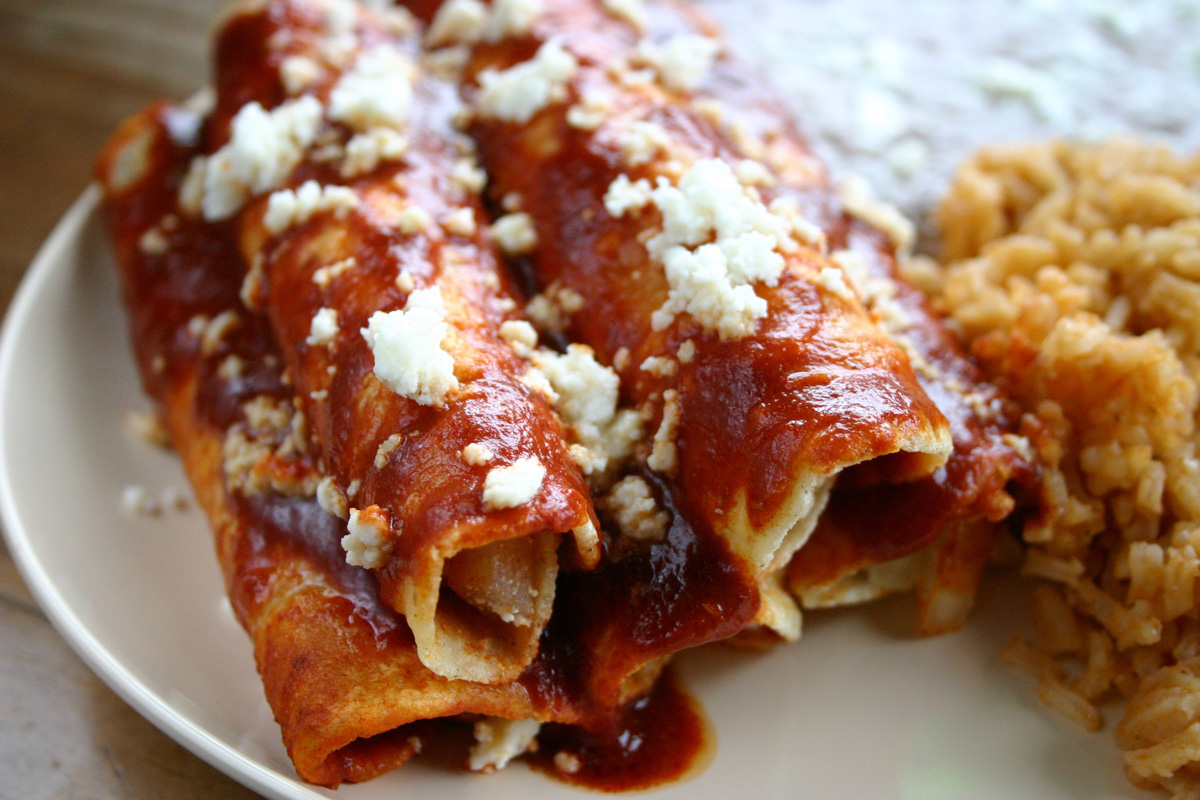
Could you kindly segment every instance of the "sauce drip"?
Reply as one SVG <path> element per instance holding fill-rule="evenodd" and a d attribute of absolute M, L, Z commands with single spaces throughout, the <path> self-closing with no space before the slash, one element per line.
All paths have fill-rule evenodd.
<path fill-rule="evenodd" d="M 710 724 L 695 700 L 690 696 L 673 670 L 668 669 L 645 697 L 630 704 L 608 730 L 598 733 L 589 733 L 578 727 L 553 724 L 544 725 L 538 737 L 538 751 L 527 757 L 532 766 L 545 774 L 570 784 L 606 792 L 645 790 L 682 780 L 697 774 L 707 765 L 715 746 L 715 737 Z"/>

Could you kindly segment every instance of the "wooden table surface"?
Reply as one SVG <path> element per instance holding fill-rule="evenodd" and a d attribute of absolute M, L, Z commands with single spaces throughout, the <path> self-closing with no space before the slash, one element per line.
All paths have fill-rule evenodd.
<path fill-rule="evenodd" d="M 121 119 L 158 96 L 185 97 L 205 81 L 208 23 L 223 0 L 0 0 L 0 307 L 6 307 L 24 271 L 55 222 L 90 180 L 91 161 L 101 145 Z M 80 799 L 235 800 L 257 797 L 175 744 L 110 691 L 65 644 L 36 605 L 6 550 L 0 543 L 0 800 Z"/>

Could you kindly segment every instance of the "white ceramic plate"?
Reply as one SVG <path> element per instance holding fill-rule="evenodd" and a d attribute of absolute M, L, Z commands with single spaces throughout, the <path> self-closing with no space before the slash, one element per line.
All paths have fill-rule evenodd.
<path fill-rule="evenodd" d="M 153 723 L 204 760 L 253 789 L 272 798 L 490 798 L 579 798 L 581 793 L 516 764 L 496 776 L 478 776 L 415 763 L 375 781 L 330 792 L 297 781 L 260 688 L 249 643 L 225 602 L 207 527 L 199 512 L 170 512 L 159 518 L 128 516 L 118 502 L 124 485 L 142 485 L 152 492 L 186 484 L 176 459 L 130 436 L 120 424 L 125 411 L 144 407 L 129 351 L 112 261 L 96 215 L 98 192 L 93 188 L 84 194 L 54 231 L 23 283 L 6 321 L 0 352 L 0 510 L 9 545 L 25 578 L 58 630 L 101 678 Z M 809 616 L 801 643 L 753 655 L 715 647 L 683 657 L 683 673 L 715 723 L 719 741 L 714 763 L 694 782 L 659 790 L 661 798 L 780 798 L 946 800 L 1060 800 L 1150 797 L 1127 786 L 1111 733 L 1087 734 L 1043 711 L 1027 678 L 997 664 L 997 652 L 1023 624 L 1023 589 L 1012 579 L 987 584 L 974 622 L 959 634 L 918 641 L 908 636 L 903 598 L 853 611 Z"/>

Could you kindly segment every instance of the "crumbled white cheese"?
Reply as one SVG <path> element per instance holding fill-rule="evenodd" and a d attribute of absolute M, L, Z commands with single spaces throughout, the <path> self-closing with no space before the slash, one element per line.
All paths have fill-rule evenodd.
<path fill-rule="evenodd" d="M 526 504 L 538 494 L 546 474 L 546 469 L 536 456 L 522 457 L 509 466 L 496 467 L 490 470 L 484 482 L 483 497 L 484 508 L 488 510 L 511 508 Z"/>
<path fill-rule="evenodd" d="M 625 164 L 632 167 L 648 163 L 661 151 L 666 151 L 670 145 L 670 137 L 667 131 L 657 123 L 646 121 L 635 121 L 621 137 L 619 143 Z"/>
<path fill-rule="evenodd" d="M 554 390 L 545 374 L 539 368 L 531 366 L 519 377 L 519 381 L 533 393 L 541 395 L 546 401 L 552 405 L 558 402 L 559 396 Z"/>
<path fill-rule="evenodd" d="M 190 337 L 198 338 L 203 334 L 205 329 L 209 323 L 209 317 L 203 314 L 198 314 L 191 317 L 186 324 L 186 330 Z"/>
<path fill-rule="evenodd" d="M 640 32 L 646 28 L 646 9 L 643 0 L 603 0 L 604 8 L 613 16 L 627 22 Z"/>
<path fill-rule="evenodd" d="M 277 433 L 283 431 L 288 425 L 291 419 L 287 405 L 284 401 L 264 395 L 259 395 L 246 402 L 242 408 L 247 424 L 255 434 Z"/>
<path fill-rule="evenodd" d="M 203 355 L 210 355 L 215 352 L 223 341 L 226 335 L 238 326 L 241 320 L 238 314 L 231 309 L 227 309 L 208 322 L 200 334 L 200 350 Z"/>
<path fill-rule="evenodd" d="M 903 255 L 910 252 L 916 237 L 915 225 L 903 215 L 897 208 L 876 199 L 867 181 L 859 176 L 852 176 L 843 182 L 839 188 L 839 197 L 848 212 L 859 219 L 879 229 L 889 237 L 899 253 Z"/>
<path fill-rule="evenodd" d="M 752 159 L 744 159 L 738 163 L 735 171 L 736 177 L 744 186 L 764 186 L 768 187 L 774 184 L 774 178 L 765 165 Z"/>
<path fill-rule="evenodd" d="M 486 186 L 486 172 L 477 164 L 473 158 L 464 158 L 456 160 L 450 175 L 452 181 L 471 194 L 478 195 Z"/>
<path fill-rule="evenodd" d="M 822 288 L 844 300 L 849 301 L 854 300 L 854 295 L 844 279 L 843 270 L 833 266 L 824 266 L 818 273 L 815 283 Z"/>
<path fill-rule="evenodd" d="M 571 428 L 577 443 L 587 449 L 589 456 L 585 472 L 602 472 L 609 463 L 626 457 L 636 440 L 641 438 L 641 417 L 634 411 L 618 411 L 620 380 L 616 373 L 598 362 L 590 348 L 572 343 L 563 355 L 549 350 L 536 351 L 532 359 L 549 381 L 558 397 L 554 404 L 565 424 Z"/>
<path fill-rule="evenodd" d="M 629 69 L 623 66 L 613 65 L 615 72 L 614 77 L 624 86 L 631 89 L 636 89 L 649 86 L 654 83 L 657 74 L 655 70 L 651 68 L 639 69 Z"/>
<path fill-rule="evenodd" d="M 442 346 L 449 333 L 445 306 L 438 286 L 411 292 L 404 310 L 374 312 L 362 334 L 374 355 L 374 374 L 391 390 L 422 405 L 441 406 L 449 393 L 459 387 L 454 372 L 454 359 Z"/>
<path fill-rule="evenodd" d="M 158 226 L 151 226 L 145 230 L 139 239 L 139 250 L 144 254 L 150 256 L 160 256 L 166 253 L 169 248 L 169 241 Z"/>
<path fill-rule="evenodd" d="M 190 213 L 202 213 L 205 219 L 212 221 L 228 218 L 238 211 L 249 198 L 278 188 L 300 161 L 304 151 L 316 138 L 321 120 L 322 106 L 314 97 L 306 96 L 284 103 L 268 113 L 256 102 L 247 103 L 233 117 L 229 142 L 209 157 L 195 159 L 181 190 L 180 206 Z"/>
<path fill-rule="evenodd" d="M 416 284 L 412 274 L 406 270 L 401 270 L 398 274 L 394 284 L 403 292 L 410 293 L 414 291 Z"/>
<path fill-rule="evenodd" d="M 316 496 L 319 507 L 331 515 L 343 520 L 348 520 L 349 509 L 347 497 L 337 485 L 336 481 L 330 476 L 324 476 L 317 485 Z"/>
<path fill-rule="evenodd" d="M 476 742 L 471 748 L 468 767 L 476 772 L 502 769 L 514 758 L 528 751 L 534 746 L 541 723 L 533 719 L 510 720 L 499 718 L 489 718 L 475 722 L 474 733 Z"/>
<path fill-rule="evenodd" d="M 145 487 L 136 485 L 127 485 L 122 491 L 120 503 L 123 513 L 132 516 L 159 516 L 162 512 L 162 503 L 156 498 L 152 497 Z"/>
<path fill-rule="evenodd" d="M 357 267 L 357 261 L 355 257 L 351 256 L 329 265 L 321 267 L 314 271 L 313 276 L 313 281 L 315 285 L 322 289 L 327 289 L 330 284 L 336 279 L 347 272 Z"/>
<path fill-rule="evenodd" d="M 898 289 L 894 281 L 884 275 L 873 272 L 863 253 L 849 250 L 838 250 L 830 254 L 831 260 L 838 265 L 856 294 L 882 325 L 887 333 L 904 348 L 906 343 L 897 336 L 913 323 L 907 312 L 896 300 Z"/>
<path fill-rule="evenodd" d="M 675 360 L 667 357 L 653 356 L 645 359 L 642 363 L 640 369 L 660 377 L 667 377 L 676 374 L 678 364 Z"/>
<path fill-rule="evenodd" d="M 470 48 L 465 45 L 454 45 L 426 52 L 422 61 L 422 66 L 428 74 L 443 81 L 456 84 L 460 82 L 464 71 L 470 60 L 471 54 Z M 456 121 L 456 128 L 462 129 Z M 459 109 L 456 114 L 460 113 L 463 109 Z"/>
<path fill-rule="evenodd" d="M 304 415 L 295 410 L 291 401 L 265 395 L 258 395 L 240 406 L 245 421 L 233 425 L 227 432 L 223 445 L 223 469 L 228 487 L 248 496 L 268 491 L 291 497 L 313 495 L 320 477 L 309 469 L 299 469 L 294 459 L 307 449 Z"/>
<path fill-rule="evenodd" d="M 601 501 L 602 507 L 609 512 L 621 533 L 629 539 L 647 542 L 660 541 L 666 533 L 670 522 L 670 515 L 659 507 L 649 485 L 642 477 L 628 476 L 614 485 Z"/>
<path fill-rule="evenodd" d="M 419 206 L 411 205 L 400 212 L 396 220 L 399 231 L 403 234 L 410 235 L 426 232 L 433 225 L 433 220 L 430 214 Z"/>
<path fill-rule="evenodd" d="M 303 224 L 318 213 L 333 212 L 337 218 L 341 219 L 359 204 L 359 197 L 354 190 L 344 186 L 321 185 L 314 180 L 308 180 L 296 190 L 286 189 L 271 193 L 262 223 L 269 233 L 276 235 L 294 226 Z"/>
<path fill-rule="evenodd" d="M 488 8 L 479 0 L 449 0 L 440 6 L 428 28 L 424 41 L 428 47 L 435 48 L 450 44 L 474 44 L 482 38 L 488 15 Z"/>
<path fill-rule="evenodd" d="M 827 247 L 827 239 L 823 230 L 817 225 L 806 218 L 798 200 L 788 197 L 781 197 L 772 201 L 768 207 L 769 211 L 784 220 L 793 234 L 801 241 L 823 252 Z"/>
<path fill-rule="evenodd" d="M 687 338 L 679 347 L 677 351 L 677 355 L 679 362 L 685 364 L 690 363 L 694 360 L 696 352 L 696 346 L 694 340 Z"/>
<path fill-rule="evenodd" d="M 288 95 L 298 95 L 316 83 L 321 78 L 322 68 L 318 63 L 309 57 L 298 55 L 292 55 L 283 59 L 279 69 L 281 81 Z"/>
<path fill-rule="evenodd" d="M 526 308 L 526 312 L 531 320 L 543 330 L 560 333 L 564 330 L 569 316 L 583 308 L 583 297 L 571 287 L 564 287 L 555 281 L 542 293 L 531 298 Z"/>
<path fill-rule="evenodd" d="M 465 237 L 471 237 L 478 231 L 473 207 L 461 207 L 444 218 L 441 225 L 445 231 L 453 235 Z"/>
<path fill-rule="evenodd" d="M 543 0 L 492 0 L 490 13 L 483 31 L 483 39 L 493 44 L 510 37 L 524 36 L 531 31 L 534 23 L 543 11 Z"/>
<path fill-rule="evenodd" d="M 630 212 L 640 210 L 651 203 L 653 188 L 647 179 L 643 178 L 632 182 L 627 175 L 621 174 L 609 185 L 603 200 L 605 207 L 609 214 L 615 218 L 619 218 Z"/>
<path fill-rule="evenodd" d="M 391 128 L 381 127 L 374 127 L 364 132 L 354 135 L 346 144 L 343 162 L 340 169 L 341 176 L 348 178 L 370 173 L 382 163 L 402 159 L 408 149 L 408 140 Z"/>
<path fill-rule="evenodd" d="M 583 767 L 583 761 L 577 754 L 564 750 L 556 751 L 553 761 L 556 770 L 563 774 L 569 775 L 573 775 L 579 772 Z"/>
<path fill-rule="evenodd" d="M 647 460 L 647 464 L 651 469 L 668 474 L 674 472 L 678 464 L 677 447 L 675 441 L 676 433 L 680 420 L 680 409 L 676 390 L 671 389 L 663 393 L 664 402 L 661 423 L 654 436 L 651 454 Z"/>
<path fill-rule="evenodd" d="M 673 91 L 693 91 L 704 82 L 721 48 L 720 42 L 712 38 L 693 34 L 677 34 L 661 44 L 643 43 L 639 48 L 639 56 L 656 70 L 664 86 Z"/>
<path fill-rule="evenodd" d="M 467 464 L 473 466 L 481 466 L 490 462 L 494 457 L 494 453 L 485 445 L 481 443 L 471 443 L 464 447 L 460 454 L 463 461 Z"/>
<path fill-rule="evenodd" d="M 511 347 L 522 357 L 529 357 L 537 346 L 538 338 L 537 332 L 529 322 L 522 320 L 508 320 L 501 324 L 499 331 L 500 338 Z"/>
<path fill-rule="evenodd" d="M 525 255 L 533 251 L 539 242 L 531 215 L 521 212 L 501 216 L 490 227 L 489 236 L 501 249 L 504 253 L 510 256 L 518 256 Z"/>
<path fill-rule="evenodd" d="M 305 343 L 311 347 L 318 346 L 327 346 L 332 344 L 339 332 L 338 313 L 336 309 L 324 307 L 316 312 L 311 321 L 310 331 Z"/>
<path fill-rule="evenodd" d="M 369 569 L 377 569 L 383 567 L 390 557 L 393 546 L 392 536 L 387 512 L 377 506 L 370 506 L 365 509 L 350 509 L 347 526 L 348 532 L 341 540 L 341 545 L 345 551 L 347 563 Z"/>
<path fill-rule="evenodd" d="M 582 130 L 594 130 L 600 127 L 612 111 L 612 96 L 610 92 L 593 87 L 590 87 L 583 92 L 579 102 L 569 108 L 566 117 L 568 124 L 573 127 Z"/>
<path fill-rule="evenodd" d="M 670 291 L 667 301 L 652 316 L 652 325 L 657 331 L 667 328 L 678 313 L 687 313 L 706 328 L 718 332 L 723 340 L 751 334 L 756 321 L 767 314 L 767 305 L 750 284 L 760 281 L 768 286 L 776 285 L 786 262 L 777 250 L 788 251 L 796 247 L 787 222 L 748 195 L 726 162 L 714 159 L 695 163 L 674 188 L 666 178 L 660 178 L 651 198 L 662 213 L 662 230 L 646 242 L 648 253 L 663 264 Z"/>
<path fill-rule="evenodd" d="M 157 413 L 132 410 L 125 413 L 123 420 L 124 426 L 127 431 L 146 443 L 165 448 L 169 448 L 171 444 L 169 433 L 165 425 Z"/>
<path fill-rule="evenodd" d="M 245 363 L 243 359 L 235 354 L 227 355 L 222 361 L 218 367 L 217 374 L 223 381 L 232 381 L 242 377 L 245 369 Z"/>
<path fill-rule="evenodd" d="M 378 447 L 373 462 L 376 469 L 383 469 L 392 452 L 404 441 L 404 435 L 400 433 L 395 433 L 386 438 Z"/>
<path fill-rule="evenodd" d="M 387 45 L 380 45 L 362 54 L 351 69 L 344 74 L 332 90 L 329 101 L 329 116 L 331 120 L 346 123 L 356 130 L 365 131 L 377 126 L 399 128 L 407 122 L 413 95 L 412 84 L 415 65 L 394 47 Z"/>
<path fill-rule="evenodd" d="M 618 371 L 622 371 L 628 366 L 630 357 L 630 350 L 626 347 L 622 346 L 614 354 L 612 360 L 613 368 Z"/>
<path fill-rule="evenodd" d="M 524 123 L 552 102 L 565 98 L 567 85 L 578 69 L 578 61 L 556 41 L 549 41 L 542 45 L 532 59 L 502 71 L 489 68 L 482 71 L 479 76 L 480 87 L 475 101 L 477 110 L 481 115 L 507 122 Z"/>

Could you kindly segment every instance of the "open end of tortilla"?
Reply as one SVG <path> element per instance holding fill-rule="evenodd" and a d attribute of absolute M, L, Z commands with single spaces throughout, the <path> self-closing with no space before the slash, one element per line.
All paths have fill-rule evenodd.
<path fill-rule="evenodd" d="M 552 610 L 558 566 L 556 552 L 562 535 L 549 532 L 486 544 L 482 547 L 463 550 L 438 563 L 429 563 L 411 579 L 401 579 L 402 610 L 414 635 L 421 662 L 441 677 L 491 684 L 514 681 L 537 654 L 538 642 Z"/>

